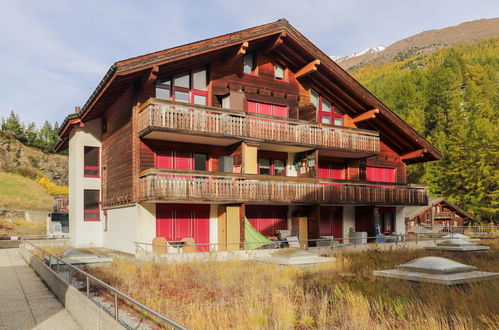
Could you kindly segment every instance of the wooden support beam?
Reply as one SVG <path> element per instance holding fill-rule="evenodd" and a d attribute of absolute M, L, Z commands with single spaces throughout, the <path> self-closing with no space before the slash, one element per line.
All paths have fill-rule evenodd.
<path fill-rule="evenodd" d="M 418 158 L 423 156 L 427 151 L 427 149 L 420 149 L 401 155 L 401 157 L 400 157 L 402 161 L 410 159 Z"/>
<path fill-rule="evenodd" d="M 236 60 L 247 53 L 247 50 L 249 46 L 249 41 L 245 41 L 238 45 L 237 49 L 232 48 L 229 52 L 225 54 L 223 58 L 225 62 L 228 62 Z"/>
<path fill-rule="evenodd" d="M 281 32 L 283 33 L 280 33 L 271 45 L 266 49 L 265 48 L 265 52 L 269 52 L 276 49 L 277 48 L 283 44 L 284 40 L 284 39 L 287 35 L 286 32 Z"/>
<path fill-rule="evenodd" d="M 242 43 L 236 53 L 235 57 L 238 57 L 246 54 L 247 48 L 249 47 L 249 43 L 246 41 Z"/>
<path fill-rule="evenodd" d="M 296 79 L 306 76 L 312 73 L 313 72 L 317 71 L 317 68 L 320 64 L 320 60 L 318 59 L 316 59 L 306 65 L 298 71 L 295 75 Z"/>
<path fill-rule="evenodd" d="M 352 122 L 355 123 L 361 122 L 367 120 L 375 118 L 377 113 L 379 113 L 379 109 L 372 109 L 353 118 L 352 117 Z"/>
<path fill-rule="evenodd" d="M 153 66 L 148 72 L 146 76 L 144 78 L 142 84 L 143 88 L 146 87 L 150 86 L 154 84 L 157 78 L 157 75 L 159 71 L 159 67 L 157 66 Z"/>

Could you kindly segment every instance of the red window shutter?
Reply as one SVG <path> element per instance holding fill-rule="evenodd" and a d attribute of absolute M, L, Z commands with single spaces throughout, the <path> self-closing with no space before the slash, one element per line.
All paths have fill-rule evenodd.
<path fill-rule="evenodd" d="M 332 219 L 330 211 L 330 209 L 326 207 L 321 207 L 321 212 L 319 230 L 320 236 L 331 236 L 332 234 Z"/>
<path fill-rule="evenodd" d="M 156 204 L 156 236 L 159 237 L 163 237 L 169 240 L 174 240 L 174 211 L 169 205 L 163 204 Z"/>
<path fill-rule="evenodd" d="M 319 178 L 327 178 L 329 177 L 329 173 L 328 162 L 323 161 L 319 161 L 319 167 L 318 172 Z"/>
<path fill-rule="evenodd" d="M 249 221 L 253 226 L 256 229 L 261 233 L 266 236 L 272 236 L 276 235 L 277 230 L 287 230 L 287 207 L 275 206 L 249 205 L 246 208 L 246 215 Z"/>
<path fill-rule="evenodd" d="M 175 240 L 181 240 L 188 237 L 193 237 L 192 220 L 190 211 L 187 205 L 184 207 L 175 207 Z"/>
<path fill-rule="evenodd" d="M 250 113 L 258 113 L 258 103 L 256 102 L 249 101 L 247 102 L 248 108 L 247 112 L 248 111 Z"/>
<path fill-rule="evenodd" d="M 278 230 L 286 230 L 288 226 L 287 225 L 287 207 L 282 207 L 276 206 L 274 211 L 274 215 L 275 223 L 274 233 Z"/>
<path fill-rule="evenodd" d="M 193 165 L 192 152 L 188 151 L 175 150 L 175 161 L 174 168 L 178 170 L 191 170 L 193 169 Z"/>
<path fill-rule="evenodd" d="M 165 238 L 170 241 L 179 241 L 185 238 L 193 238 L 196 244 L 205 244 L 209 243 L 209 205 L 166 204 L 157 204 L 156 208 L 157 212 L 156 225 L 156 236 Z M 209 251 L 209 245 L 197 246 L 197 251 Z"/>
<path fill-rule="evenodd" d="M 321 214 L 320 221 L 320 236 L 333 236 L 336 238 L 343 238 L 343 226 L 342 211 L 342 207 L 326 207 L 322 206 L 320 214 Z"/>
<path fill-rule="evenodd" d="M 269 115 L 273 115 L 272 110 L 272 105 L 264 103 L 259 103 L 259 112 L 260 114 Z"/>
<path fill-rule="evenodd" d="M 283 117 L 288 117 L 288 110 L 286 106 L 273 105 L 274 110 L 273 113 L 274 116 Z"/>
<path fill-rule="evenodd" d="M 393 183 L 395 182 L 395 178 L 396 170 L 393 168 L 368 167 L 366 169 L 366 181 L 385 182 Z"/>
<path fill-rule="evenodd" d="M 157 168 L 168 169 L 173 169 L 173 157 L 172 150 L 168 149 L 169 150 L 160 150 L 156 152 L 156 166 Z"/>
<path fill-rule="evenodd" d="M 192 211 L 193 217 L 193 228 L 194 234 L 193 236 L 197 244 L 205 244 L 209 243 L 209 215 L 210 205 L 196 205 Z M 203 245 L 197 247 L 197 251 L 209 251 L 209 245 Z"/>

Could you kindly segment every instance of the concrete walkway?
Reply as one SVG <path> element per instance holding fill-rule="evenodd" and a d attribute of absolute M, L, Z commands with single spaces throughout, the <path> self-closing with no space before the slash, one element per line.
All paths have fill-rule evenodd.
<path fill-rule="evenodd" d="M 69 313 L 64 307 L 55 297 L 31 268 L 20 256 L 17 249 L 0 249 L 0 329 L 81 329 Z"/>

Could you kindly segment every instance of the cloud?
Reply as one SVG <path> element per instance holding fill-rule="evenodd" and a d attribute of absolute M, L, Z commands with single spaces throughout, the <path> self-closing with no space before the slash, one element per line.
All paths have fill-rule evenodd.
<path fill-rule="evenodd" d="M 0 116 L 7 116 L 11 109 L 18 113 L 24 121 L 34 121 L 40 125 L 44 120 L 59 121 L 77 105 L 83 105 L 113 62 L 230 32 L 285 18 L 320 48 L 331 55 L 352 53 L 381 43 L 386 45 L 424 30 L 438 28 L 484 17 L 499 12 L 499 1 L 485 0 L 478 6 L 476 2 L 449 0 L 422 0 L 415 2 L 392 0 L 367 1 L 357 0 L 342 1 L 334 0 L 299 1 L 295 0 L 254 0 L 250 1 L 220 0 L 205 1 L 189 0 L 152 0 L 146 1 L 124 0 L 90 0 L 82 1 L 66 0 L 34 1 L 20 0 L 12 1 L 0 0 Z"/>

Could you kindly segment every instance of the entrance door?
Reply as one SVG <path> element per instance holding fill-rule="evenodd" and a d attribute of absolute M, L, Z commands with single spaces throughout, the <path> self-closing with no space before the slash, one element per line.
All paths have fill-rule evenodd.
<path fill-rule="evenodd" d="M 246 215 L 248 219 L 252 226 L 265 236 L 276 236 L 277 230 L 287 230 L 288 227 L 287 222 L 287 206 L 279 206 L 257 205 L 246 205 Z"/>
<path fill-rule="evenodd" d="M 157 204 L 156 209 L 156 236 L 165 238 L 169 241 L 180 241 L 184 238 L 194 238 L 196 244 L 205 244 L 209 243 L 209 215 L 210 205 L 198 204 L 199 205 L 177 204 Z M 209 245 L 197 246 L 197 251 L 209 251 Z"/>
<path fill-rule="evenodd" d="M 334 238 L 343 238 L 343 222 L 342 207 L 336 206 L 321 206 L 320 215 L 320 221 L 319 226 L 320 236 L 334 236 Z"/>

